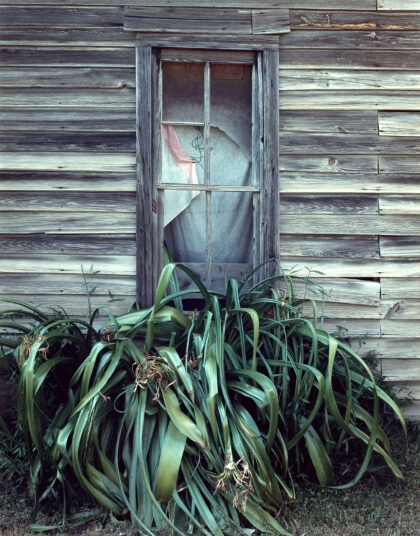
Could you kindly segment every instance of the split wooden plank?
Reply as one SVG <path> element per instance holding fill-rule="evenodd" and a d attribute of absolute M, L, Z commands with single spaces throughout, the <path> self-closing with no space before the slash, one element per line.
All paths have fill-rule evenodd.
<path fill-rule="evenodd" d="M 59 28 L 74 27 L 88 27 L 90 28 L 112 26 L 122 26 L 123 14 L 123 10 L 121 6 L 109 7 L 97 7 L 93 8 L 76 6 L 72 7 L 60 5 L 59 1 L 54 3 L 57 5 L 43 6 L 37 5 L 33 7 L 23 6 L 18 6 L 14 5 L 0 6 L 0 25 L 5 26 L 17 26 L 34 27 L 47 26 Z M 36 2 L 39 4 L 44 2 Z"/>
<path fill-rule="evenodd" d="M 281 91 L 279 105 L 281 110 L 311 110 L 315 109 L 332 111 L 333 110 L 384 110 L 407 111 L 415 110 L 420 108 L 420 91 L 386 91 L 379 90 L 375 91 Z"/>
<path fill-rule="evenodd" d="M 420 258 L 420 237 L 403 236 L 399 237 L 394 237 L 380 237 L 379 241 L 380 253 L 382 257 L 389 258 Z"/>
<path fill-rule="evenodd" d="M 380 173 L 402 173 L 400 174 L 418 173 L 420 161 L 420 157 L 416 156 L 392 156 L 381 155 L 379 158 L 379 169 Z"/>
<path fill-rule="evenodd" d="M 397 359 L 383 359 L 381 363 L 382 369 L 382 375 L 389 381 L 420 381 L 420 357 L 417 359 L 405 359 L 402 367 L 401 365 L 401 361 Z"/>
<path fill-rule="evenodd" d="M 293 48 L 311 48 L 324 49 L 328 48 L 339 49 L 359 49 L 394 50 L 416 50 L 420 49 L 420 31 L 411 31 L 375 30 L 371 31 L 361 30 L 344 30 L 330 29 L 329 31 L 308 29 L 307 30 L 294 31 L 287 35 L 281 36 L 282 47 Z"/>
<path fill-rule="evenodd" d="M 94 192 L 98 194 L 101 192 L 135 192 L 135 174 L 124 172 L 110 172 L 102 171 L 89 173 L 84 170 L 77 172 L 32 171 L 30 167 L 29 171 L 0 171 L 0 192 L 51 192 L 55 191 L 60 192 Z"/>
<path fill-rule="evenodd" d="M 135 192 L 122 193 L 118 192 L 107 193 L 95 192 L 85 192 L 81 193 L 75 192 L 32 192 L 28 193 L 24 192 L 4 192 L 0 198 L 0 212 L 9 211 L 24 212 L 28 211 L 47 212 L 135 212 L 136 204 Z"/>
<path fill-rule="evenodd" d="M 284 133 L 280 137 L 280 154 L 344 154 L 348 155 L 355 154 L 370 154 L 374 153 L 387 155 L 396 154 L 420 154 L 420 137 L 385 137 L 370 135 L 358 135 L 348 134 L 344 135 Z"/>
<path fill-rule="evenodd" d="M 56 171 L 60 170 L 65 171 L 99 171 L 104 172 L 111 171 L 130 172 L 135 170 L 135 154 L 129 154 L 87 153 L 77 153 L 61 152 L 52 153 L 50 152 L 35 152 L 27 153 L 5 152 L 1 154 L 0 165 L 0 170 L 11 170 Z"/>
<path fill-rule="evenodd" d="M 0 110 L 0 131 L 5 131 L 10 132 L 21 131 L 30 132 L 28 131 L 45 132 L 55 131 L 64 132 L 68 131 L 89 132 L 130 132 L 135 133 L 135 110 L 115 110 L 110 107 L 96 110 L 88 109 L 58 108 L 31 108 L 30 111 L 25 107 L 25 109 L 20 108 Z"/>
<path fill-rule="evenodd" d="M 408 338 L 420 338 L 420 319 L 414 320 L 389 320 L 385 319 L 380 321 L 381 325 L 381 337 L 390 337 L 397 338 L 395 337 Z"/>
<path fill-rule="evenodd" d="M 291 256 L 329 258 L 379 258 L 379 252 L 378 239 L 375 237 L 367 237 L 361 238 L 357 237 L 329 236 L 312 235 L 308 236 L 302 235 L 298 236 L 294 235 L 286 235 L 281 232 L 281 251 L 283 257 Z M 281 199 L 282 203 L 284 199 L 282 195 Z"/>
<path fill-rule="evenodd" d="M 317 11 L 313 10 L 301 11 L 297 8 L 290 11 L 290 21 L 292 30 L 299 29 L 309 29 L 329 31 L 334 30 L 360 30 L 364 31 L 381 30 L 389 30 L 393 31 L 406 30 L 420 30 L 420 13 L 392 13 L 378 12 L 374 9 L 367 12 L 360 10 L 353 12 L 346 7 L 344 11 L 333 11 L 328 8 L 324 11 Z"/>
<path fill-rule="evenodd" d="M 328 156 L 316 155 L 296 155 L 292 156 L 286 155 L 282 155 L 279 162 L 279 171 L 321 172 L 328 173 L 373 173 L 377 171 L 377 157 L 373 155 L 353 156 L 355 155 L 334 155 Z"/>
<path fill-rule="evenodd" d="M 406 11 L 420 11 L 420 4 L 419 0 L 378 0 L 378 10 L 383 10 Z"/>
<path fill-rule="evenodd" d="M 135 153 L 135 146 L 136 140 L 135 133 L 96 132 L 92 133 L 88 132 L 26 132 L 20 131 L 13 133 L 0 132 L 0 151 L 9 152 L 62 152 L 77 152 L 88 153 L 92 152 L 97 153 L 101 152 L 110 153 Z"/>
<path fill-rule="evenodd" d="M 381 313 L 381 317 L 385 319 L 410 320 L 420 319 L 420 300 L 408 299 L 396 299 L 392 300 L 382 300 L 380 305 Z"/>
<path fill-rule="evenodd" d="M 401 276 L 402 277 L 388 278 L 383 278 L 381 281 L 381 295 L 383 299 L 420 299 L 420 279 L 413 278 L 407 279 Z"/>
<path fill-rule="evenodd" d="M 322 68 L 316 69 L 312 68 L 306 69 L 292 69 L 282 68 L 279 72 L 279 86 L 281 91 L 316 91 L 321 90 L 330 92 L 351 90 L 356 91 L 370 90 L 385 91 L 390 90 L 407 91 L 420 90 L 420 72 L 415 70 L 401 71 L 393 69 L 382 70 L 372 69 L 365 69 L 358 71 L 347 69 L 326 69 Z"/>
<path fill-rule="evenodd" d="M 401 362 L 400 366 L 403 367 L 404 363 L 402 360 L 414 358 L 418 358 L 420 355 L 420 339 L 397 337 L 399 338 L 371 338 L 362 340 L 358 339 L 351 341 L 351 346 L 354 350 L 362 355 L 372 352 L 381 358 L 386 358 L 399 359 Z"/>
<path fill-rule="evenodd" d="M 284 110 L 280 115 L 280 132 L 287 131 L 321 133 L 336 133 L 367 134 L 378 134 L 377 113 L 373 111 L 356 111 L 352 112 L 342 111 L 314 111 L 310 110 L 302 111 L 290 111 Z M 279 83 L 281 88 L 284 71 L 280 71 Z"/>
<path fill-rule="evenodd" d="M 408 112 L 378 112 L 379 134 L 385 136 L 416 136 L 420 135 L 420 113 L 415 111 Z"/>
<path fill-rule="evenodd" d="M 126 212 L 120 213 L 106 213 L 74 212 L 70 213 L 62 212 L 53 212 L 3 212 L 1 215 L 1 231 L 5 234 L 28 234 L 35 233 L 58 234 L 102 234 L 106 231 L 107 234 L 135 233 L 135 213 L 130 213 Z M 9 262 L 9 271 L 11 266 Z"/>
<path fill-rule="evenodd" d="M 99 270 L 101 274 L 113 275 L 117 274 L 122 275 L 135 275 L 135 256 L 123 255 L 110 255 L 102 256 L 94 255 L 90 256 L 86 255 L 48 255 L 34 254 L 30 256 L 26 255 L 13 255 L 9 254 L 6 256 L 0 255 L 0 273 L 10 273 L 12 267 L 13 273 L 19 273 L 34 272 L 47 274 L 54 273 L 59 273 L 80 274 L 82 270 L 88 274 L 92 266 L 94 270 Z"/>
<path fill-rule="evenodd" d="M 55 88 L 47 91 L 42 88 L 22 88 L 18 90 L 9 88 L 0 89 L 0 101 L 3 107 L 7 107 L 14 108 L 21 107 L 30 112 L 39 108 L 53 107 L 70 109 L 97 108 L 103 110 L 105 117 L 107 108 L 115 111 L 123 109 L 130 110 L 135 110 L 135 90 L 131 88 L 111 89 L 79 89 Z"/>
<path fill-rule="evenodd" d="M 316 279 L 320 277 L 333 278 L 331 277 L 344 278 L 394 278 L 398 277 L 407 278 L 420 278 L 420 263 L 417 261 L 392 261 L 369 259 L 334 259 L 300 258 L 280 257 L 283 269 L 292 275 L 303 277 L 310 277 Z"/>
<path fill-rule="evenodd" d="M 420 70 L 420 51 L 383 50 L 355 49 L 294 49 L 280 48 L 280 67 L 283 68 L 327 69 L 388 69 L 400 71 L 401 70 Z"/>
<path fill-rule="evenodd" d="M 99 66 L 113 67 L 118 68 L 127 67 L 134 68 L 135 65 L 134 46 L 130 48 L 107 47 L 73 47 L 69 48 L 55 47 L 1 47 L 0 52 L 1 61 L 0 65 L 10 67 L 14 66 L 47 67 L 63 67 L 63 64 L 69 67 L 88 66 L 92 67 Z"/>
<path fill-rule="evenodd" d="M 0 46 L 33 46 L 38 47 L 42 46 L 63 47 L 73 46 L 84 47 L 92 46 L 109 47 L 113 46 L 122 47 L 133 47 L 133 36 L 123 31 L 122 25 L 119 27 L 96 27 L 93 32 L 90 28 L 62 28 L 46 27 L 16 26 L 0 26 Z"/>
<path fill-rule="evenodd" d="M 19 289 L 19 294 L 26 295 L 30 297 L 38 295 L 50 295 L 61 301 L 61 295 L 77 294 L 86 297 L 86 290 L 81 270 L 79 265 L 79 270 L 76 274 L 54 273 L 43 274 L 37 272 L 36 268 L 30 273 L 0 273 L 0 294 L 5 297 L 14 298 L 16 289 Z M 134 275 L 129 276 L 119 275 L 118 274 L 106 275 L 99 273 L 87 276 L 87 280 L 90 288 L 95 287 L 95 294 L 100 295 L 109 295 L 109 292 L 116 295 L 132 296 L 134 302 L 135 295 L 136 279 Z M 94 270 L 100 270 L 100 261 L 102 257 L 97 257 L 94 266 Z M 90 265 L 86 273 L 90 274 Z"/>
<path fill-rule="evenodd" d="M 334 193 L 337 195 L 345 193 L 353 194 L 374 193 L 415 195 L 419 193 L 420 175 L 415 175 L 391 174 L 381 174 L 381 175 L 370 173 L 363 174 L 349 173 L 345 174 L 327 173 L 287 172 L 280 172 L 280 190 L 282 194 L 303 193 Z"/>
<path fill-rule="evenodd" d="M 404 236 L 409 235 L 416 236 L 420 236 L 420 218 L 414 216 L 396 215 L 365 215 L 361 217 L 357 215 L 348 215 L 342 218 L 332 215 L 320 215 L 289 214 L 285 215 L 280 215 L 280 227 L 284 233 L 291 234 L 303 234 L 340 235 L 361 235 Z"/>
<path fill-rule="evenodd" d="M 13 68 L 0 69 L 0 87 L 29 88 L 87 88 L 108 89 L 135 88 L 135 74 L 134 69 L 101 68 L 79 67 L 75 68 L 59 67 L 39 67 L 35 69 L 31 67 L 11 67 Z"/>
<path fill-rule="evenodd" d="M 284 214 L 378 214 L 378 198 L 374 195 L 353 195 L 340 196 L 333 194 L 329 195 L 283 195 L 280 204 L 280 212 Z"/>
<path fill-rule="evenodd" d="M 49 235 L 41 234 L 19 235 L 12 234 L 8 235 L 0 234 L 0 250 L 3 255 L 13 254 L 28 255 L 28 259 L 31 254 L 49 254 L 54 255 L 58 254 L 71 255 L 135 255 L 136 251 L 135 244 L 135 233 L 130 234 L 108 235 L 105 234 L 95 235 L 84 235 L 82 239 L 77 235 Z"/>
<path fill-rule="evenodd" d="M 379 201 L 379 209 L 381 214 L 420 214 L 420 195 L 416 196 L 380 196 Z M 419 185 L 419 194 L 420 192 L 420 183 Z"/>

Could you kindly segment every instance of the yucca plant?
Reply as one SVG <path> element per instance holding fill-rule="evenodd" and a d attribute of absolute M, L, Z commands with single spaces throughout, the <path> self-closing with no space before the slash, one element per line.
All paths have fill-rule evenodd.
<path fill-rule="evenodd" d="M 76 321 L 56 312 L 53 319 L 34 309 L 25 308 L 35 323 L 33 327 L 16 327 L 25 333 L 20 344 L 1 342 L 20 366 L 19 413 L 31 460 L 31 481 L 36 503 L 61 485 L 64 496 L 76 494 L 79 487 L 116 516 L 129 515 L 144 534 L 153 534 L 155 529 L 166 529 L 181 535 L 193 530 L 208 536 L 248 533 L 250 527 L 269 534 L 289 534 L 278 519 L 283 502 L 295 499 L 294 479 L 301 474 L 323 486 L 347 487 L 357 483 L 369 467 L 373 455 L 383 460 L 398 479 L 403 475 L 391 456 L 391 443 L 380 423 L 384 405 L 394 413 L 406 437 L 405 423 L 397 404 L 376 384 L 372 372 L 363 359 L 349 347 L 316 326 L 316 305 L 312 322 L 301 314 L 302 301 L 294 299 L 292 279 L 285 275 L 251 286 L 251 276 L 242 284 L 230 279 L 225 296 L 207 290 L 187 267 L 170 263 L 163 269 L 153 307 L 143 310 L 136 309 L 116 318 L 111 315 L 101 331 L 94 330 L 92 321 Z M 175 269 L 186 271 L 196 286 L 195 294 L 204 302 L 200 310 L 188 314 L 183 308 L 185 293 L 177 289 Z M 364 451 L 359 467 L 346 480 L 342 470 L 342 456 L 354 457 L 356 447 Z M 7 326 L 15 310 L 2 315 Z M 280 279 L 285 290 L 277 289 Z M 400 454 L 404 457 L 405 439 Z"/>

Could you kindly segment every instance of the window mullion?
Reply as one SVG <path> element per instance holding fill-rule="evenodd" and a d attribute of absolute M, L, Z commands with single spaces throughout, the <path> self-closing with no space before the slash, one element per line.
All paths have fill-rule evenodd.
<path fill-rule="evenodd" d="M 210 184 L 210 63 L 206 61 L 204 71 L 204 184 L 207 189 Z M 205 277 L 207 286 L 211 286 L 211 271 L 212 253 L 211 249 L 212 233 L 211 196 L 211 192 L 206 189 L 206 273 Z"/>

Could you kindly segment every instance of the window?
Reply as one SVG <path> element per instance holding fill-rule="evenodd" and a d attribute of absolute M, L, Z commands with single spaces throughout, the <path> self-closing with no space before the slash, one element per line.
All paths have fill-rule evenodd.
<path fill-rule="evenodd" d="M 278 35 L 249 35 L 236 38 L 222 34 L 219 39 L 191 36 L 140 34 L 136 48 L 137 130 L 137 260 L 138 300 L 142 307 L 153 303 L 154 293 L 163 264 L 163 245 L 165 240 L 174 260 L 187 264 L 214 290 L 224 288 L 226 280 L 232 277 L 241 278 L 266 260 L 279 257 L 278 128 L 278 43 Z M 256 280 L 273 274 L 277 266 L 272 263 L 259 270 Z M 130 13 L 126 29 L 145 28 L 146 22 L 132 23 L 138 10 Z M 257 16 L 251 21 L 257 31 L 262 31 L 261 20 Z M 219 25 L 217 9 L 207 10 Z M 270 21 L 278 10 L 270 10 Z M 199 8 L 194 8 L 194 16 L 198 17 Z M 171 24 L 178 25 L 176 16 Z M 165 27 L 161 20 L 157 26 Z"/>

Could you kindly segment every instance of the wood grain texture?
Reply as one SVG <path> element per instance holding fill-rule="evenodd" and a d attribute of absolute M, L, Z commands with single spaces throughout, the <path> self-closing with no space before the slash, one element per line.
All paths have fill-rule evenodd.
<path fill-rule="evenodd" d="M 87 27 L 91 28 L 109 26 L 122 26 L 123 10 L 121 6 L 109 7 L 104 8 L 99 6 L 92 9 L 75 6 L 71 7 L 60 5 L 60 2 L 54 2 L 53 5 L 18 6 L 14 3 L 9 2 L 9 5 L 0 7 L 0 20 L 2 26 L 21 26 L 28 27 L 51 26 L 60 28 L 73 27 Z M 31 2 L 34 4 L 41 4 L 44 2 Z"/>
<path fill-rule="evenodd" d="M 91 255 L 135 255 L 136 250 L 135 245 L 135 233 L 130 234 L 106 235 L 105 234 L 91 235 L 85 235 L 82 240 L 79 235 L 52 235 L 40 234 L 20 235 L 12 234 L 8 235 L 0 234 L 0 250 L 3 255 L 13 254 L 26 255 L 38 254 Z"/>
<path fill-rule="evenodd" d="M 380 307 L 360 305 L 333 303 L 326 302 L 328 303 L 317 302 L 316 317 L 321 322 L 321 316 L 325 319 L 338 321 L 344 319 L 380 319 L 383 315 Z M 314 319 L 313 303 L 307 302 L 301 306 L 302 313 L 309 318 Z"/>
<path fill-rule="evenodd" d="M 385 319 L 380 321 L 381 327 L 381 337 L 420 338 L 420 319 L 412 320 L 395 320 L 393 319 L 389 320 Z"/>
<path fill-rule="evenodd" d="M 380 173 L 392 173 L 411 174 L 418 173 L 420 161 L 420 157 L 416 156 L 392 156 L 384 155 L 379 157 L 379 169 Z"/>
<path fill-rule="evenodd" d="M 31 153 L 3 152 L 1 156 L 0 165 L 0 170 L 12 170 L 55 171 L 59 170 L 66 171 L 118 171 L 123 172 L 134 171 L 135 167 L 135 154 L 85 153 L 78 153 L 76 158 L 74 153 L 68 152 L 35 152 Z"/>
<path fill-rule="evenodd" d="M 420 299 L 420 279 L 413 278 L 405 279 L 402 277 L 386 278 L 381 280 L 381 295 L 383 299 Z"/>
<path fill-rule="evenodd" d="M 21 131 L 29 132 L 30 131 L 42 132 L 42 133 L 54 131 L 64 132 L 68 131 L 87 132 L 117 132 L 115 133 L 128 132 L 135 133 L 135 110 L 115 110 L 110 107 L 96 110 L 88 109 L 59 108 L 54 109 L 48 108 L 32 108 L 29 110 L 25 108 L 4 109 L 0 110 L 0 131 L 12 132 Z"/>
<path fill-rule="evenodd" d="M 375 338 L 351 341 L 351 347 L 362 355 L 364 355 L 370 352 L 374 352 L 381 358 L 390 358 L 403 360 L 413 358 L 417 358 L 420 354 L 420 340 L 413 338 L 400 338 Z M 404 367 L 404 362 L 400 362 L 400 367 Z"/>
<path fill-rule="evenodd" d="M 280 172 L 280 190 L 283 194 L 288 193 L 336 193 L 337 195 L 345 193 L 352 194 L 374 193 L 415 195 L 419 193 L 420 175 L 412 174 L 383 174 L 379 175 L 372 172 L 364 174 L 350 173 L 345 174 L 329 173 L 285 172 Z"/>
<path fill-rule="evenodd" d="M 368 12 L 363 12 L 360 10 L 353 12 L 349 10 L 349 1 L 343 11 L 333 11 L 328 8 L 324 11 L 300 11 L 299 8 L 290 10 L 290 17 L 291 29 L 310 29 L 327 31 L 336 30 L 360 30 L 364 31 L 381 30 L 389 30 L 393 31 L 406 30 L 420 30 L 420 13 L 388 13 L 375 11 L 376 6 Z"/>
<path fill-rule="evenodd" d="M 409 112 L 378 112 L 379 134 L 385 136 L 416 136 L 420 135 L 420 112 L 411 111 Z"/>
<path fill-rule="evenodd" d="M 134 69 L 100 68 L 45 67 L 14 67 L 0 70 L 0 87 L 29 88 L 87 88 L 108 89 L 135 88 L 135 76 Z"/>
<path fill-rule="evenodd" d="M 382 375 L 389 381 L 420 381 L 420 357 L 417 359 L 404 359 L 404 366 L 401 366 L 400 360 L 396 359 L 383 359 L 381 364 L 382 366 Z"/>
<path fill-rule="evenodd" d="M 420 318 L 420 300 L 408 299 L 395 299 L 393 300 L 382 300 L 380 306 L 380 314 L 381 318 L 387 319 L 408 320 L 414 320 Z"/>
<path fill-rule="evenodd" d="M 379 201 L 379 208 L 381 214 L 420 214 L 420 195 L 418 196 L 380 196 Z M 420 184 L 419 186 L 419 192 L 420 190 Z"/>
<path fill-rule="evenodd" d="M 37 108 L 53 107 L 70 109 L 97 108 L 102 109 L 106 114 L 106 109 L 117 110 L 122 109 L 131 110 L 135 110 L 135 90 L 130 88 L 112 89 L 77 89 L 57 88 L 46 90 L 42 88 L 23 88 L 18 90 L 10 88 L 0 89 L 0 101 L 4 107 L 20 107 L 31 111 Z"/>
<path fill-rule="evenodd" d="M 419 0 L 378 0 L 378 5 L 377 3 L 378 10 L 384 10 L 405 11 L 420 11 L 420 4 Z"/>
<path fill-rule="evenodd" d="M 174 7 L 172 6 L 193 8 L 197 7 L 242 8 L 246 9 L 253 8 L 260 8 L 269 9 L 290 7 L 290 0 L 262 0 L 258 2 L 251 2 L 248 0 L 147 0 L 131 0 L 125 3 L 134 7 L 138 6 L 142 7 L 147 6 L 153 7 L 160 6 Z M 294 0 L 293 5 L 298 9 L 338 9 L 371 10 L 376 8 L 375 0 L 354 0 L 351 5 L 345 0 Z M 66 5 L 87 6 L 108 6 L 121 5 L 123 0 L 66 0 Z M 30 5 L 34 4 L 53 5 L 59 4 L 58 0 L 15 0 L 14 5 Z M 0 5 L 9 5 L 11 0 L 1 0 Z"/>
<path fill-rule="evenodd" d="M 283 110 L 280 116 L 279 132 L 288 131 L 315 133 L 337 133 L 368 134 L 378 134 L 377 112 L 372 111 L 356 111 L 352 112 L 342 111 L 336 111 L 332 112 L 326 111 L 307 110 L 303 111 L 291 111 Z M 284 71 L 280 71 L 279 84 L 281 88 Z"/>
<path fill-rule="evenodd" d="M 342 155 L 333 155 L 327 156 L 313 154 L 315 155 L 282 155 L 279 162 L 279 171 L 286 171 L 314 172 L 331 173 L 376 173 L 378 166 L 377 157 L 373 155 L 354 156 Z"/>
<path fill-rule="evenodd" d="M 133 36 L 123 31 L 122 25 L 113 27 L 96 27 L 93 32 L 91 28 L 64 28 L 46 27 L 16 26 L 0 26 L 0 45 L 5 46 L 49 46 L 56 47 L 80 46 L 84 47 L 91 46 L 111 47 L 109 46 L 128 47 L 133 47 Z"/>
<path fill-rule="evenodd" d="M 280 204 L 280 212 L 283 214 L 338 214 L 342 215 L 347 214 L 376 214 L 379 212 L 377 196 L 373 195 L 355 196 L 337 196 L 335 193 L 330 195 L 301 195 L 295 196 L 287 195 L 283 195 Z"/>
<path fill-rule="evenodd" d="M 280 36 L 267 34 L 255 35 L 251 34 L 244 36 L 239 35 L 221 34 L 198 34 L 154 33 L 136 33 L 136 39 L 144 45 L 155 47 L 176 47 L 179 49 L 188 49 L 196 51 L 202 49 L 214 51 L 229 50 L 242 50 L 246 51 L 272 49 L 277 50 L 280 44 Z M 129 31 L 125 33 L 131 35 Z"/>
<path fill-rule="evenodd" d="M 374 258 L 379 258 L 379 252 L 378 239 L 375 237 L 357 238 L 342 236 L 329 236 L 313 235 L 309 236 L 303 235 L 298 236 L 294 235 L 289 235 L 281 233 L 281 253 L 283 258 L 290 256 L 326 258 L 359 258 L 363 259 Z M 281 200 L 283 204 L 284 196 L 281 196 Z"/>
<path fill-rule="evenodd" d="M 254 35 L 269 34 L 282 34 L 290 32 L 289 10 L 279 10 L 281 9 L 270 10 L 254 9 L 252 12 L 252 32 Z"/>
<path fill-rule="evenodd" d="M 378 337 L 380 334 L 380 320 L 372 319 L 326 319 L 320 326 L 325 330 L 344 338 L 367 337 Z"/>
<path fill-rule="evenodd" d="M 87 172 L 83 170 L 73 172 L 65 171 L 33 171 L 30 169 L 27 171 L 0 171 L 0 192 L 67 192 L 135 192 L 135 173 L 109 172 L 102 170 L 95 172 Z"/>
<path fill-rule="evenodd" d="M 380 237 L 379 244 L 381 256 L 387 258 L 420 258 L 420 237 L 400 236 L 402 237 Z"/>

